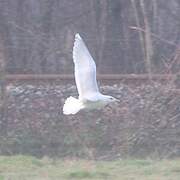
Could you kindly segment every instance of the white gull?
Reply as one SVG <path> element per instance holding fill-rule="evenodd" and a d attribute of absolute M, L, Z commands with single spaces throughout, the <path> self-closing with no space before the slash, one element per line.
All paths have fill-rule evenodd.
<path fill-rule="evenodd" d="M 99 91 L 96 79 L 96 65 L 85 44 L 83 40 L 79 34 L 75 34 L 75 40 L 73 50 L 73 60 L 75 67 L 75 80 L 79 95 L 78 99 L 75 98 L 71 96 L 66 99 L 63 109 L 63 113 L 66 115 L 72 114 L 76 114 L 78 112 L 83 109 L 100 109 L 107 105 L 108 104 L 115 101 L 119 101 L 117 99 L 111 96 L 101 94 Z"/>

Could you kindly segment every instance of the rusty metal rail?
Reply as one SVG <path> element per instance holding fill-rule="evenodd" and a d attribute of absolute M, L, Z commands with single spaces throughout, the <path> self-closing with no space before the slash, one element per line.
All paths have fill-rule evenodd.
<path fill-rule="evenodd" d="M 148 74 L 98 74 L 97 77 L 98 80 L 140 80 L 144 81 L 149 80 L 155 80 L 164 81 L 173 79 L 177 79 L 180 75 L 176 74 L 170 75 L 157 74 L 149 76 Z M 74 75 L 70 74 L 32 74 L 10 74 L 6 75 L 6 80 L 9 81 L 21 81 L 28 80 L 26 81 L 40 80 L 38 81 L 49 80 L 74 80 Z"/>
<path fill-rule="evenodd" d="M 167 84 L 173 81 L 176 85 L 175 89 L 171 89 L 176 94 L 180 95 L 180 76 L 179 74 L 167 75 L 159 74 L 151 75 L 151 77 L 150 78 L 148 74 L 98 74 L 96 78 L 102 82 L 102 83 L 109 84 L 124 83 L 132 85 L 136 85 L 153 82 L 153 81 Z M 5 76 L 6 82 L 6 84 L 19 82 L 28 83 L 51 82 L 66 83 L 70 83 L 74 82 L 74 75 L 70 74 L 41 74 L 43 75 L 37 74 L 9 74 Z"/>

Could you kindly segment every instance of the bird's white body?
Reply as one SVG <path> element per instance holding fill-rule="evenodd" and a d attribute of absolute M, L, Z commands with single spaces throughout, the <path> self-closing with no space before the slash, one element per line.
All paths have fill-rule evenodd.
<path fill-rule="evenodd" d="M 104 95 L 100 93 L 97 85 L 96 76 L 96 67 L 95 63 L 86 46 L 79 34 L 76 34 L 75 39 L 73 50 L 73 59 L 75 67 L 75 79 L 79 95 L 78 99 L 75 98 L 70 96 L 70 97 L 66 99 L 63 109 L 63 113 L 67 115 L 71 114 L 75 114 L 82 109 L 99 109 L 105 106 L 109 103 L 117 100 L 111 96 Z"/>

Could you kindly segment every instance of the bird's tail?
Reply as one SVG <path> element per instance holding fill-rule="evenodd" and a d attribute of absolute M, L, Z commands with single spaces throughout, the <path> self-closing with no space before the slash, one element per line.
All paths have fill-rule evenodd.
<path fill-rule="evenodd" d="M 71 97 L 71 96 L 67 98 L 63 107 L 63 114 L 67 115 L 71 114 L 75 114 L 83 108 L 83 106 L 81 102 L 77 99 L 73 97 Z"/>

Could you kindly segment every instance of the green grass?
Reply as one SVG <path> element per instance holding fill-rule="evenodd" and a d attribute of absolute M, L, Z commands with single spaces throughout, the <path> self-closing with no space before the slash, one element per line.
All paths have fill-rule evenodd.
<path fill-rule="evenodd" d="M 28 156 L 13 156 L 9 157 L 5 156 L 0 156 L 0 180 L 83 180 L 132 180 L 180 180 L 180 159 L 172 160 L 163 160 L 159 161 L 153 160 L 121 160 L 109 162 L 105 161 L 99 161 L 75 160 L 71 159 L 67 160 L 53 160 L 49 158 L 38 159 L 34 157 Z"/>

